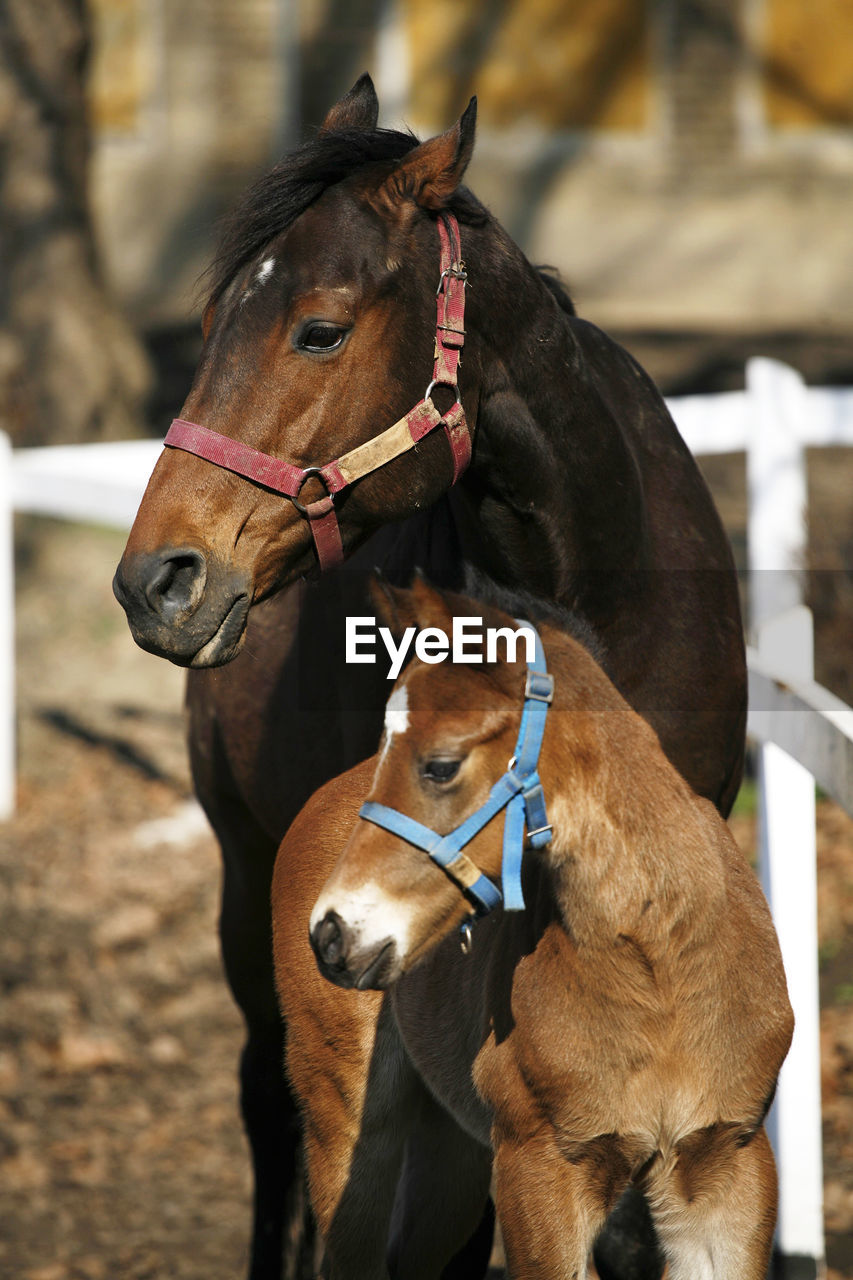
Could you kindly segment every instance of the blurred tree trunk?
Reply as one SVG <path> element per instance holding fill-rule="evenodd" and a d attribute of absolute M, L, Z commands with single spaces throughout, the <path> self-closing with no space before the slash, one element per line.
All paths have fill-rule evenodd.
<path fill-rule="evenodd" d="M 0 427 L 18 444 L 80 441 L 139 433 L 142 401 L 151 376 L 143 349 L 99 278 L 87 197 L 88 135 L 84 74 L 88 47 L 86 0 L 0 0 L 0 387 Z"/>

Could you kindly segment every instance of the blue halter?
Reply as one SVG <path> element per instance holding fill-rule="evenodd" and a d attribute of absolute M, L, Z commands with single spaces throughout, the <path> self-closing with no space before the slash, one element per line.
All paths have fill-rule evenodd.
<path fill-rule="evenodd" d="M 503 901 L 505 910 L 523 910 L 524 904 L 521 882 L 521 867 L 526 823 L 528 841 L 535 849 L 549 844 L 553 833 L 547 819 L 544 795 L 537 768 L 548 708 L 553 698 L 554 680 L 547 670 L 544 652 L 538 632 L 529 623 L 521 623 L 533 632 L 535 643 L 534 659 L 528 665 L 521 724 L 514 754 L 506 772 L 493 786 L 485 803 L 452 831 L 443 836 L 395 809 L 370 801 L 362 805 L 359 816 L 389 831 L 426 852 L 475 903 L 477 916 L 486 915 Z M 505 807 L 507 811 L 505 819 L 501 876 L 503 891 L 476 868 L 461 849 Z"/>

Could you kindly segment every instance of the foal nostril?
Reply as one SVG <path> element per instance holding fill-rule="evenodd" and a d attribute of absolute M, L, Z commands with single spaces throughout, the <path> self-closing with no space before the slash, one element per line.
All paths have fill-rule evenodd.
<path fill-rule="evenodd" d="M 145 597 L 151 609 L 170 620 L 180 613 L 190 613 L 197 607 L 203 594 L 207 573 L 206 561 L 201 552 L 190 548 L 172 552 L 161 560 L 144 586 Z"/>
<path fill-rule="evenodd" d="M 312 942 L 318 958 L 328 967 L 340 967 L 345 959 L 346 953 L 346 945 L 342 926 L 343 922 L 336 912 L 330 910 L 315 928 L 312 935 Z"/>

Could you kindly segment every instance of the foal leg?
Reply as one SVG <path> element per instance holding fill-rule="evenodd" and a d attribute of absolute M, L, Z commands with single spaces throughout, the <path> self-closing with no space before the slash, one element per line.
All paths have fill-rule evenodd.
<path fill-rule="evenodd" d="M 608 1138 L 580 1144 L 569 1154 L 558 1147 L 553 1132 L 543 1128 L 527 1141 L 499 1141 L 495 1155 L 497 1210 L 505 1247 L 508 1275 L 514 1280 L 585 1280 L 591 1248 L 612 1206 L 627 1181 L 628 1169 Z"/>
<path fill-rule="evenodd" d="M 766 1280 L 776 1217 L 777 1183 L 774 1159 L 766 1133 L 761 1128 L 745 1146 L 738 1146 L 738 1131 L 719 1125 L 691 1136 L 679 1144 L 673 1158 L 653 1167 L 648 1177 L 648 1194 L 658 1233 L 669 1263 L 669 1280 Z"/>

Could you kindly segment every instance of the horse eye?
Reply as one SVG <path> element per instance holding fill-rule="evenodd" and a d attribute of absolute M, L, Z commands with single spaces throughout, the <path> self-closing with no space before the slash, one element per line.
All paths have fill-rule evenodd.
<path fill-rule="evenodd" d="M 300 349 L 312 352 L 325 352 L 333 350 L 340 346 L 348 330 L 340 325 L 324 322 L 312 322 L 303 329 L 299 335 L 296 344 Z"/>
<path fill-rule="evenodd" d="M 447 782 L 456 776 L 462 762 L 457 759 L 444 759 L 438 758 L 427 761 L 423 767 L 423 776 L 429 780 L 436 782 Z"/>

